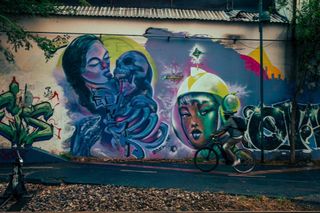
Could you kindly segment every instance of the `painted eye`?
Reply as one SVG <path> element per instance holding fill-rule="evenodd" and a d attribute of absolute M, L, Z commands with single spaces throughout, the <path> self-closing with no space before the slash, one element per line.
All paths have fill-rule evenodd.
<path fill-rule="evenodd" d="M 205 115 L 211 112 L 212 111 L 214 110 L 212 109 L 204 109 L 200 111 L 200 115 L 204 116 Z"/>
<path fill-rule="evenodd" d="M 181 117 L 189 117 L 192 115 L 187 111 L 183 111 L 185 110 L 181 111 L 180 112 Z"/>
<path fill-rule="evenodd" d="M 133 58 L 129 57 L 127 59 L 126 57 L 123 61 L 124 64 L 126 65 L 130 65 L 134 64 L 134 62 Z"/>
<path fill-rule="evenodd" d="M 207 110 L 203 111 L 200 112 L 200 113 L 202 116 L 207 114 L 209 111 Z"/>
<path fill-rule="evenodd" d="M 99 65 L 100 61 L 97 59 L 93 59 L 89 61 L 88 66 L 93 67 Z"/>

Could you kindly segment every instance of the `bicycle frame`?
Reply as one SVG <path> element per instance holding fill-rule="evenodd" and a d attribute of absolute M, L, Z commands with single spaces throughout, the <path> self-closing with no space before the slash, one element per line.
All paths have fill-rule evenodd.
<path fill-rule="evenodd" d="M 214 147 L 217 147 L 219 150 L 222 156 L 225 160 L 228 160 L 227 154 L 223 148 L 222 145 L 224 145 L 219 142 L 216 141 L 212 143 L 208 146 L 212 149 L 214 149 Z"/>
<path fill-rule="evenodd" d="M 197 168 L 204 172 L 208 172 L 213 170 L 219 165 L 220 159 L 224 159 L 226 164 L 230 166 L 233 162 L 228 155 L 228 153 L 224 150 L 223 145 L 224 143 L 219 142 L 216 138 L 212 138 L 212 142 L 205 147 L 203 147 L 197 150 L 194 157 L 194 162 Z M 244 148 L 237 146 L 241 143 L 243 147 L 242 140 L 238 140 L 240 141 L 231 147 L 232 151 L 237 157 L 240 161 L 240 164 L 235 164 L 237 165 L 232 166 L 237 172 L 242 173 L 247 173 L 253 170 L 255 166 L 254 158 L 251 151 Z"/>
<path fill-rule="evenodd" d="M 214 149 L 215 145 L 218 148 L 222 156 L 226 162 L 230 161 L 230 160 L 226 152 L 223 147 L 223 143 L 217 141 L 219 140 L 216 138 L 212 138 L 212 141 L 214 141 L 207 146 L 210 147 L 212 149 Z M 231 150 L 235 150 L 233 149 L 235 148 L 237 144 L 242 143 L 242 140 L 241 142 L 239 141 L 240 142 L 236 144 L 231 147 Z"/>

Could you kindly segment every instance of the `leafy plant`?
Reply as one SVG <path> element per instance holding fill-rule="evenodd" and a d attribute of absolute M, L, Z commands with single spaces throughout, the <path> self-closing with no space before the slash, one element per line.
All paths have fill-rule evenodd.
<path fill-rule="evenodd" d="M 43 50 L 46 60 L 50 59 L 54 54 L 52 41 L 45 37 L 25 31 L 21 25 L 17 22 L 17 18 L 19 15 L 36 16 L 48 16 L 59 12 L 63 10 L 60 3 L 55 0 L 0 0 L 0 35 L 2 40 L 4 34 L 7 38 L 6 45 L 2 42 L 4 41 L 0 40 L 0 53 L 4 54 L 4 55 L 9 62 L 13 62 L 15 61 L 13 52 L 17 52 L 19 49 L 23 49 L 28 50 L 31 48 L 33 43 L 36 43 L 39 48 Z M 79 0 L 79 4 L 85 6 L 91 5 L 85 0 Z M 72 13 L 77 11 L 66 11 Z"/>
<path fill-rule="evenodd" d="M 295 142 L 298 136 L 296 129 L 296 116 L 298 111 L 297 102 L 298 98 L 307 90 L 315 89 L 320 87 L 320 41 L 319 37 L 320 29 L 320 4 L 319 0 L 306 0 L 301 3 L 301 8 L 297 9 L 297 0 L 292 0 L 292 7 L 293 17 L 291 22 L 293 55 L 292 62 L 293 60 L 293 67 L 292 71 L 295 84 L 292 106 L 291 122 L 290 143 L 291 144 L 290 149 L 291 152 L 290 159 L 291 164 L 295 162 Z"/>
<path fill-rule="evenodd" d="M 303 2 L 301 9 L 297 13 L 296 37 L 297 43 L 298 61 L 297 84 L 297 92 L 301 94 L 304 90 L 304 88 L 309 89 L 314 89 L 320 87 L 320 41 L 319 37 L 320 31 L 320 0 L 309 0 Z"/>

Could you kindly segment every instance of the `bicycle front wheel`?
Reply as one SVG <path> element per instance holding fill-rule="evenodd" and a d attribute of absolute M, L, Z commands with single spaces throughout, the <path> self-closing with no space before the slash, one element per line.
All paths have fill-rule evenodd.
<path fill-rule="evenodd" d="M 237 159 L 240 159 L 240 164 L 237 165 L 233 167 L 237 172 L 242 173 L 246 173 L 250 172 L 254 169 L 255 165 L 255 160 L 253 156 L 253 154 L 250 150 L 244 149 L 239 149 L 234 152 L 235 156 L 236 154 Z"/>
<path fill-rule="evenodd" d="M 194 159 L 194 163 L 197 168 L 204 172 L 208 172 L 214 170 L 217 166 L 219 162 L 219 160 L 217 152 L 211 148 L 207 147 L 203 147 L 205 148 L 200 148 L 195 154 Z"/>

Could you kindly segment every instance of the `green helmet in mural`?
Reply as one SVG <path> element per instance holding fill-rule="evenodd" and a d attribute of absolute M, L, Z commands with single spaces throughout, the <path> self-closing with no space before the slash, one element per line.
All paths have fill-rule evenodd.
<path fill-rule="evenodd" d="M 229 94 L 225 96 L 222 102 L 222 109 L 225 115 L 226 114 L 233 114 L 237 112 L 240 107 L 240 101 L 238 97 L 234 94 Z"/>

